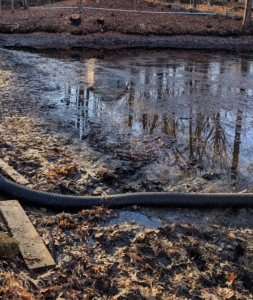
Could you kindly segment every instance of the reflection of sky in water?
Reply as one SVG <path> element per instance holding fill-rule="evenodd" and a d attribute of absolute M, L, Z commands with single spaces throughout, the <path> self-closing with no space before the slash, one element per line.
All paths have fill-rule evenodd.
<path fill-rule="evenodd" d="M 85 59 L 74 61 L 70 59 L 52 58 L 47 58 L 25 53 L 22 59 L 36 63 L 36 73 L 31 73 L 26 85 L 33 97 L 37 96 L 44 101 L 57 103 L 57 110 L 48 113 L 73 123 L 79 131 L 79 136 L 89 133 L 90 127 L 89 122 L 101 122 L 109 143 L 123 138 L 129 142 L 133 148 L 138 148 L 137 139 L 151 139 L 157 135 L 168 146 L 159 150 L 160 160 L 166 168 L 166 174 L 180 170 L 179 166 L 188 161 L 197 160 L 207 171 L 231 173 L 231 167 L 236 174 L 237 169 L 246 176 L 252 176 L 253 162 L 252 146 L 253 142 L 252 132 L 253 122 L 252 98 L 253 94 L 252 86 L 253 60 L 252 56 L 207 53 L 162 51 L 164 52 L 146 53 L 136 57 L 131 56 L 113 60 Z M 43 94 L 39 93 L 39 86 L 45 84 L 48 88 Z"/>
<path fill-rule="evenodd" d="M 150 218 L 144 214 L 137 212 L 125 211 L 121 211 L 123 212 L 120 212 L 118 217 L 109 221 L 104 225 L 112 225 L 121 224 L 124 222 L 135 222 L 146 227 L 153 228 L 157 228 L 162 226 L 162 225 L 158 219 L 151 217 L 153 218 Z"/>
<path fill-rule="evenodd" d="M 252 100 L 252 93 L 250 75 L 252 68 L 252 61 L 241 58 L 237 60 L 233 58 L 227 59 L 217 56 L 209 60 L 204 58 L 202 62 L 196 63 L 181 59 L 168 61 L 166 55 L 162 54 L 159 61 L 152 54 L 149 60 L 133 59 L 118 61 L 112 66 L 98 60 L 93 62 L 93 84 L 88 106 L 91 113 L 86 117 L 94 116 L 94 108 L 99 112 L 104 111 L 99 115 L 104 122 L 112 124 L 111 130 L 116 131 L 122 135 L 131 133 L 133 137 L 141 136 L 158 135 L 169 137 L 176 140 L 176 150 L 181 157 L 170 157 L 170 166 L 190 160 L 196 159 L 213 171 L 229 171 L 232 165 L 236 166 L 240 154 L 240 166 L 246 167 L 252 160 L 252 155 L 250 149 L 252 145 L 252 136 L 248 123 L 252 118 L 252 114 L 247 108 Z M 107 140 L 112 141 L 112 133 Z M 84 81 L 89 82 L 89 76 Z M 167 66 L 163 66 L 166 60 Z"/>

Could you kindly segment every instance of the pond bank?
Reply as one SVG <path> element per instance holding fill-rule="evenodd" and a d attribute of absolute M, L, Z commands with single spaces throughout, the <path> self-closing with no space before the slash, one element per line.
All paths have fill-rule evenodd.
<path fill-rule="evenodd" d="M 34 49 L 50 48 L 67 49 L 75 47 L 97 47 L 110 48 L 133 47 L 165 47 L 185 49 L 202 49 L 225 50 L 253 50 L 253 36 L 228 37 L 208 36 L 178 35 L 180 36 L 153 36 L 129 35 L 113 33 L 98 33 L 80 36 L 63 33 L 59 34 L 54 34 L 39 32 L 34 33 L 26 34 L 0 34 L 0 48 L 7 48 L 11 47 L 22 48 L 36 48 Z"/>
<path fill-rule="evenodd" d="M 156 172 L 162 170 L 165 178 L 173 168 L 173 157 L 169 151 L 174 150 L 183 163 L 176 161 L 179 169 L 171 174 L 175 178 L 182 173 L 194 172 L 198 175 L 203 167 L 213 166 L 213 161 L 223 165 L 229 149 L 233 149 L 227 170 L 236 172 L 238 157 L 246 159 L 251 152 L 251 136 L 242 130 L 246 127 L 251 133 L 252 79 L 252 61 L 251 54 L 226 53 L 222 55 L 206 51 L 166 51 L 147 55 L 146 50 L 116 51 L 105 51 L 104 60 L 96 58 L 97 49 L 61 51 L 41 51 L 37 54 L 1 49 L 0 105 L 1 158 L 31 181 L 36 189 L 65 193 L 81 193 L 97 195 L 115 193 L 121 189 L 122 193 L 142 190 L 157 190 L 169 187 L 158 182 Z M 223 209 L 141 208 L 135 205 L 124 210 L 114 210 L 101 207 L 76 212 L 50 211 L 45 208 L 24 207 L 29 218 L 49 249 L 57 264 L 55 268 L 44 274 L 33 274 L 27 271 L 20 257 L 13 261 L 5 259 L 0 261 L 0 271 L 6 284 L 0 287 L 0 296 L 15 299 L 42 299 L 54 298 L 75 299 L 160 299 L 252 299 L 253 285 L 252 263 L 253 251 L 252 241 L 253 233 L 253 209 Z M 214 172 L 191 179 L 181 179 L 171 191 L 194 192 L 244 191 L 251 192 L 248 186 L 237 188 L 231 178 L 226 179 L 223 171 L 210 170 Z M 63 36 L 38 34 L 30 36 L 30 48 L 37 44 L 55 47 L 54 37 L 58 36 L 58 47 L 74 47 L 77 38 L 82 42 L 82 37 Z M 199 162 L 188 159 L 189 153 L 186 143 L 191 144 L 194 154 L 203 153 L 202 148 L 218 150 L 210 162 L 210 154 Z M 20 41 L 18 35 L 13 35 L 1 42 L 1 47 L 16 46 Z M 148 170 L 147 159 L 153 159 L 153 153 L 161 152 L 164 148 L 167 154 L 164 160 L 155 157 Z M 144 134 L 127 143 L 130 132 L 138 130 Z M 209 132 L 216 133 L 217 141 L 213 147 Z M 236 179 L 247 183 L 244 176 L 234 174 Z M 125 124 L 127 131 L 121 132 L 119 124 Z M 248 174 L 251 174 L 252 165 L 248 163 Z M 140 185 L 134 191 L 138 176 Z M 115 158 L 110 149 L 116 149 Z M 176 132 L 173 124 L 179 124 Z M 151 112 L 145 110 L 148 104 Z M 14 289 L 12 282 L 18 283 Z M 98 120 L 100 113 L 104 118 Z"/>
<path fill-rule="evenodd" d="M 100 51 L 96 49 L 64 51 L 38 51 L 39 54 L 20 51 L 1 50 L 2 77 L 0 94 L 2 115 L 1 134 L 2 159 L 34 184 L 33 188 L 50 192 L 84 195 L 101 195 L 105 193 L 109 195 L 131 192 L 199 192 L 203 193 L 238 192 L 252 192 L 253 172 L 251 152 L 251 127 L 253 116 L 250 109 L 253 100 L 250 85 L 252 81 L 252 59 L 249 53 L 243 54 L 172 50 L 160 51 L 140 50 Z M 103 59 L 96 59 L 100 54 L 104 55 Z M 241 128 L 241 138 L 237 129 Z"/>

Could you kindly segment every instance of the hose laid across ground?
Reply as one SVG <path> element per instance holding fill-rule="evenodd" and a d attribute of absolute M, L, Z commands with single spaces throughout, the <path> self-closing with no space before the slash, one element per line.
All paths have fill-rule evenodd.
<path fill-rule="evenodd" d="M 33 205 L 45 206 L 49 206 L 57 208 L 89 208 L 95 205 L 98 206 L 102 205 L 110 207 L 115 207 L 131 205 L 158 206 L 185 207 L 200 207 L 204 208 L 209 207 L 238 207 L 253 206 L 253 194 L 251 193 L 232 194 L 228 193 L 212 193 L 208 194 L 194 193 L 190 194 L 182 193 L 137 193 L 117 195 L 109 195 L 105 197 L 89 196 L 73 196 L 42 192 L 25 187 L 15 183 L 5 178 L 4 176 L 0 175 L 0 190 L 14 197 L 13 199 L 23 200 Z"/>

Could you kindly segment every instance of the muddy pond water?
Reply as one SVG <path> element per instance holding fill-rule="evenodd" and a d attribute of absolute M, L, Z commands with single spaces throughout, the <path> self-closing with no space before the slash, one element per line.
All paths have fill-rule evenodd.
<path fill-rule="evenodd" d="M 171 190 L 188 191 L 236 191 L 251 187 L 253 175 L 253 54 L 249 53 L 165 50 L 152 49 L 118 50 L 73 49 L 66 51 L 55 50 L 30 52 L 11 50 L 0 50 L 0 87 L 1 123 L 7 122 L 8 118 L 14 116 L 29 116 L 39 119 L 47 119 L 48 127 L 56 126 L 62 132 L 70 133 L 75 142 L 101 154 L 99 163 L 115 174 L 119 172 L 128 187 L 127 191 Z"/>

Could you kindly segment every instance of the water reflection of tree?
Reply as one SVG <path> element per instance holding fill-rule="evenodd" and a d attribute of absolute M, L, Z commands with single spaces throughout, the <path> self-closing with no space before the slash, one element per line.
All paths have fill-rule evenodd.
<path fill-rule="evenodd" d="M 236 176 L 238 171 L 239 158 L 241 139 L 242 121 L 242 110 L 239 110 L 238 108 L 237 113 L 235 128 L 235 132 L 234 141 L 233 153 L 231 171 L 231 179 L 236 180 Z"/>
<path fill-rule="evenodd" d="M 237 113 L 235 125 L 235 132 L 234 139 L 233 152 L 231 168 L 231 179 L 236 180 L 238 172 L 239 157 L 240 151 L 241 138 L 242 126 L 242 120 L 243 110 L 238 108 Z M 243 57 L 242 56 L 239 60 L 239 64 L 241 72 L 249 72 L 250 68 L 250 61 L 247 59 Z"/>
<path fill-rule="evenodd" d="M 228 159 L 227 146 L 226 148 L 227 142 L 226 133 L 224 129 L 221 124 L 221 114 L 222 113 L 218 112 L 213 116 L 213 127 L 211 130 L 209 135 L 213 145 L 213 158 L 215 158 L 211 161 L 213 162 L 212 166 L 212 169 L 215 169 L 217 162 L 222 164 L 222 166 L 227 167 L 228 163 Z"/>
<path fill-rule="evenodd" d="M 80 135 L 83 133 L 83 129 L 87 120 L 89 116 L 97 116 L 99 111 L 99 107 L 100 101 L 99 97 L 94 96 L 92 91 L 92 87 L 86 86 L 81 84 L 79 85 L 66 85 L 64 89 L 64 97 L 63 101 L 65 102 L 66 106 L 66 114 L 70 115 L 73 120 L 74 120 L 76 127 L 79 131 Z M 77 108 L 77 113 L 74 112 L 73 108 Z"/>
<path fill-rule="evenodd" d="M 135 95 L 134 83 L 135 82 L 131 81 L 130 82 L 128 85 L 128 102 L 129 112 L 128 121 L 128 125 L 131 129 L 133 126 L 133 110 Z"/>
<path fill-rule="evenodd" d="M 185 147 L 180 149 L 176 148 L 174 150 L 175 162 L 182 164 L 185 162 L 189 162 L 193 164 L 197 164 L 204 165 L 213 169 L 217 168 L 217 163 L 224 167 L 228 164 L 227 144 L 226 133 L 224 129 L 221 124 L 221 116 L 220 112 L 212 113 L 212 116 L 205 115 L 205 112 L 201 112 L 201 108 L 200 106 L 194 109 L 191 104 L 189 108 L 188 133 L 188 137 L 189 145 L 185 144 Z M 176 138 L 180 134 L 175 132 L 175 127 L 173 126 L 171 131 Z M 180 125 L 177 130 L 181 131 L 180 130 Z M 174 120 L 173 125 L 176 124 Z M 181 122 L 178 119 L 177 122 Z"/>
<path fill-rule="evenodd" d="M 221 59 L 221 62 L 210 63 L 206 60 L 202 63 L 185 63 L 174 64 L 170 67 L 145 68 L 141 75 L 137 72 L 135 68 L 130 68 L 130 73 L 128 78 L 126 78 L 127 85 L 124 91 L 124 95 L 120 94 L 118 101 L 124 100 L 129 112 L 125 120 L 122 124 L 127 124 L 129 128 L 133 128 L 141 133 L 146 133 L 153 134 L 159 131 L 175 142 L 168 152 L 171 157 L 170 164 L 181 164 L 194 161 L 215 171 L 219 168 L 225 169 L 228 173 L 232 170 L 232 174 L 236 174 L 238 167 L 240 144 L 240 136 L 242 125 L 242 110 L 237 110 L 235 130 L 235 136 L 233 148 L 233 156 L 229 158 L 227 134 L 224 119 L 224 111 L 221 103 L 224 98 L 218 99 L 220 92 L 234 92 L 231 88 L 219 82 L 220 77 L 220 73 L 224 73 L 227 68 L 226 63 L 226 59 Z M 88 117 L 89 113 L 93 109 L 95 114 L 98 109 L 98 101 L 91 106 L 90 96 L 91 92 L 88 87 L 85 91 L 81 90 L 77 91 L 78 97 L 77 105 L 82 111 L 79 122 Z M 241 71 L 248 72 L 247 62 L 241 59 Z M 209 105 L 208 100 L 215 100 L 217 104 Z M 182 111 L 179 107 L 177 101 L 182 103 Z M 203 95 L 203 100 L 198 98 L 199 94 Z M 161 104 L 165 106 L 164 111 Z M 123 118 L 126 116 L 119 116 Z"/>
<path fill-rule="evenodd" d="M 225 130 L 222 125 L 221 114 L 219 108 L 217 108 L 212 112 L 205 109 L 201 101 L 194 101 L 189 103 L 188 110 L 188 117 L 180 118 L 174 114 L 169 115 L 163 114 L 163 123 L 162 132 L 175 138 L 176 142 L 180 140 L 180 135 L 186 131 L 186 124 L 188 124 L 188 142 L 183 145 L 174 147 L 172 151 L 174 158 L 174 163 L 178 164 L 182 164 L 186 162 L 196 162 L 199 164 L 203 164 L 214 169 L 217 167 L 217 163 L 223 166 L 228 166 L 227 142 Z M 193 74 L 189 79 L 185 80 L 184 91 L 181 90 L 182 95 L 185 94 L 190 95 L 192 100 L 198 90 L 204 91 L 209 94 L 210 85 L 206 85 L 205 80 L 201 81 L 195 79 L 194 72 L 199 76 L 203 76 L 209 72 L 209 62 L 195 65 L 191 64 L 185 66 L 184 70 Z M 185 141 L 187 140 L 185 136 Z"/>

